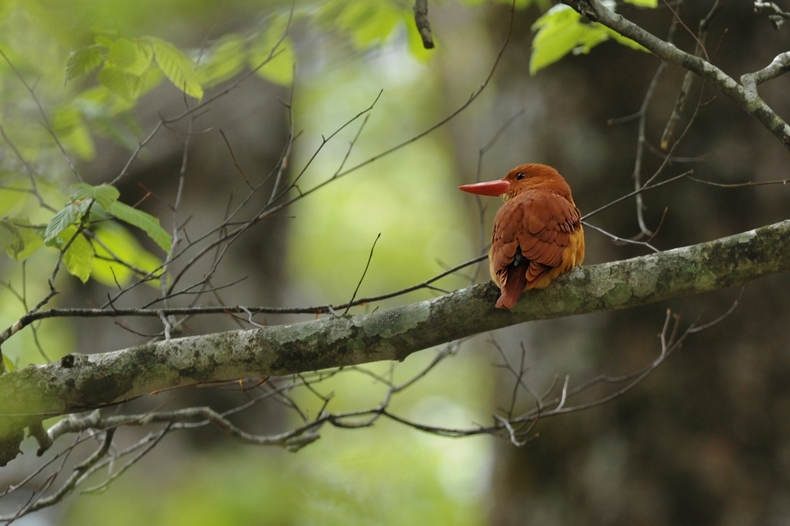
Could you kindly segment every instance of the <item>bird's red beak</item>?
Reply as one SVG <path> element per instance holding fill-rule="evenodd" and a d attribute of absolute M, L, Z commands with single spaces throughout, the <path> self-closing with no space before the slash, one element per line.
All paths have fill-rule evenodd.
<path fill-rule="evenodd" d="M 499 196 L 505 194 L 508 190 L 510 184 L 507 180 L 502 179 L 459 186 L 459 189 L 466 192 L 480 195 L 491 196 Z"/>

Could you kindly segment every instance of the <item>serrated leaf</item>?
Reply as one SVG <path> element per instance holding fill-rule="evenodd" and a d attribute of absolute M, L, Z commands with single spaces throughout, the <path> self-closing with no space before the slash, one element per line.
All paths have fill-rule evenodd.
<path fill-rule="evenodd" d="M 44 241 L 48 244 L 53 241 L 65 230 L 79 220 L 87 209 L 87 205 L 83 210 L 80 206 L 73 203 L 69 203 L 54 215 L 47 226 L 44 235 Z"/>
<path fill-rule="evenodd" d="M 195 69 L 195 64 L 183 53 L 172 44 L 161 39 L 151 37 L 147 40 L 151 43 L 157 63 L 164 73 L 176 87 L 188 95 L 198 99 L 202 99 L 203 93 L 199 77 Z"/>
<path fill-rule="evenodd" d="M 144 212 L 131 207 L 119 201 L 116 201 L 105 210 L 117 218 L 141 229 L 167 253 L 170 249 L 172 241 L 170 236 L 160 225 L 158 219 Z"/>
<path fill-rule="evenodd" d="M 91 273 L 93 262 L 93 252 L 90 244 L 84 236 L 78 235 L 76 227 L 72 226 L 59 234 L 58 238 L 65 243 L 74 238 L 70 245 L 64 254 L 63 261 L 69 273 L 77 277 L 84 283 L 89 279 Z"/>
<path fill-rule="evenodd" d="M 94 70 L 104 61 L 104 56 L 98 48 L 94 46 L 88 46 L 71 54 L 67 62 L 66 69 L 66 80 L 67 82 L 79 76 Z"/>
<path fill-rule="evenodd" d="M 113 43 L 109 50 L 108 59 L 115 65 L 124 72 L 138 77 L 144 73 L 148 68 L 152 58 L 152 54 L 148 45 L 138 43 L 125 39 L 120 39 Z"/>
<path fill-rule="evenodd" d="M 86 200 L 94 200 L 106 211 L 119 197 L 119 191 L 113 186 L 107 184 L 103 184 L 98 186 L 93 186 L 86 183 L 76 183 L 69 188 L 71 192 L 69 196 L 70 200 L 75 203 Z"/>
<path fill-rule="evenodd" d="M 115 203 L 119 195 L 118 190 L 109 185 L 92 186 L 84 183 L 72 185 L 68 203 L 52 217 L 44 233 L 44 242 L 49 245 L 56 244 L 55 239 L 65 230 L 77 222 L 88 212 L 94 201 L 100 204 L 106 210 Z"/>
<path fill-rule="evenodd" d="M 534 75 L 539 70 L 557 61 L 572 51 L 574 54 L 589 53 L 593 47 L 611 38 L 634 49 L 645 50 L 642 46 L 597 23 L 582 23 L 580 15 L 568 6 L 560 4 L 555 6 L 537 20 L 531 29 L 538 31 L 533 41 L 530 63 L 530 74 Z"/>

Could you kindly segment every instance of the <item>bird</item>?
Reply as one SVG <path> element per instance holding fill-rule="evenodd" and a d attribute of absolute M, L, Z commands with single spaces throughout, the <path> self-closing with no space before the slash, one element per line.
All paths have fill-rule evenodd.
<path fill-rule="evenodd" d="M 542 164 L 523 164 L 513 168 L 503 179 L 459 186 L 460 190 L 478 195 L 491 196 L 501 196 L 505 203 L 496 213 L 489 257 L 489 268 L 492 279 L 501 292 L 495 306 L 500 309 L 511 309 L 518 301 L 522 293 L 527 290 L 545 288 L 556 278 L 582 264 L 585 252 L 584 233 L 579 209 L 575 205 L 569 185 L 556 169 Z"/>

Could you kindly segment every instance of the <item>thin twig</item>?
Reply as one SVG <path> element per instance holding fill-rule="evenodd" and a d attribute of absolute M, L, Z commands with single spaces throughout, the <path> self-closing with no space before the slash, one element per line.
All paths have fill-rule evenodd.
<path fill-rule="evenodd" d="M 354 301 L 369 268 L 372 259 L 376 244 L 381 236 L 381 233 L 379 233 L 374 241 L 372 246 L 363 272 L 351 298 L 347 305 L 348 305 L 344 311 L 344 315 L 348 314 L 350 308 Z"/>

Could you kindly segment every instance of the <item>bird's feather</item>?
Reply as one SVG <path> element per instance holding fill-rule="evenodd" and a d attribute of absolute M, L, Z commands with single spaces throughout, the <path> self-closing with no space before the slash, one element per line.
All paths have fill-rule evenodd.
<path fill-rule="evenodd" d="M 581 263 L 581 257 L 577 257 L 579 247 L 571 247 L 574 235 L 581 230 L 580 213 L 572 201 L 548 188 L 528 189 L 508 200 L 496 214 L 491 252 L 491 266 L 492 276 L 502 290 L 501 307 L 516 302 L 522 290 L 545 287 L 556 276 Z M 515 253 L 520 252 L 529 264 L 512 267 Z M 575 253 L 571 258 L 564 253 L 570 249 Z"/>
<path fill-rule="evenodd" d="M 539 164 L 522 164 L 511 170 L 502 180 L 464 185 L 459 189 L 479 195 L 501 195 L 505 202 L 495 217 L 491 249 L 489 255 L 491 276 L 502 293 L 495 307 L 508 309 L 516 304 L 521 293 L 525 290 L 546 287 L 554 279 L 582 263 L 585 250 L 584 235 L 581 223 L 581 215 L 573 200 L 570 188 L 565 180 L 554 168 Z"/>

